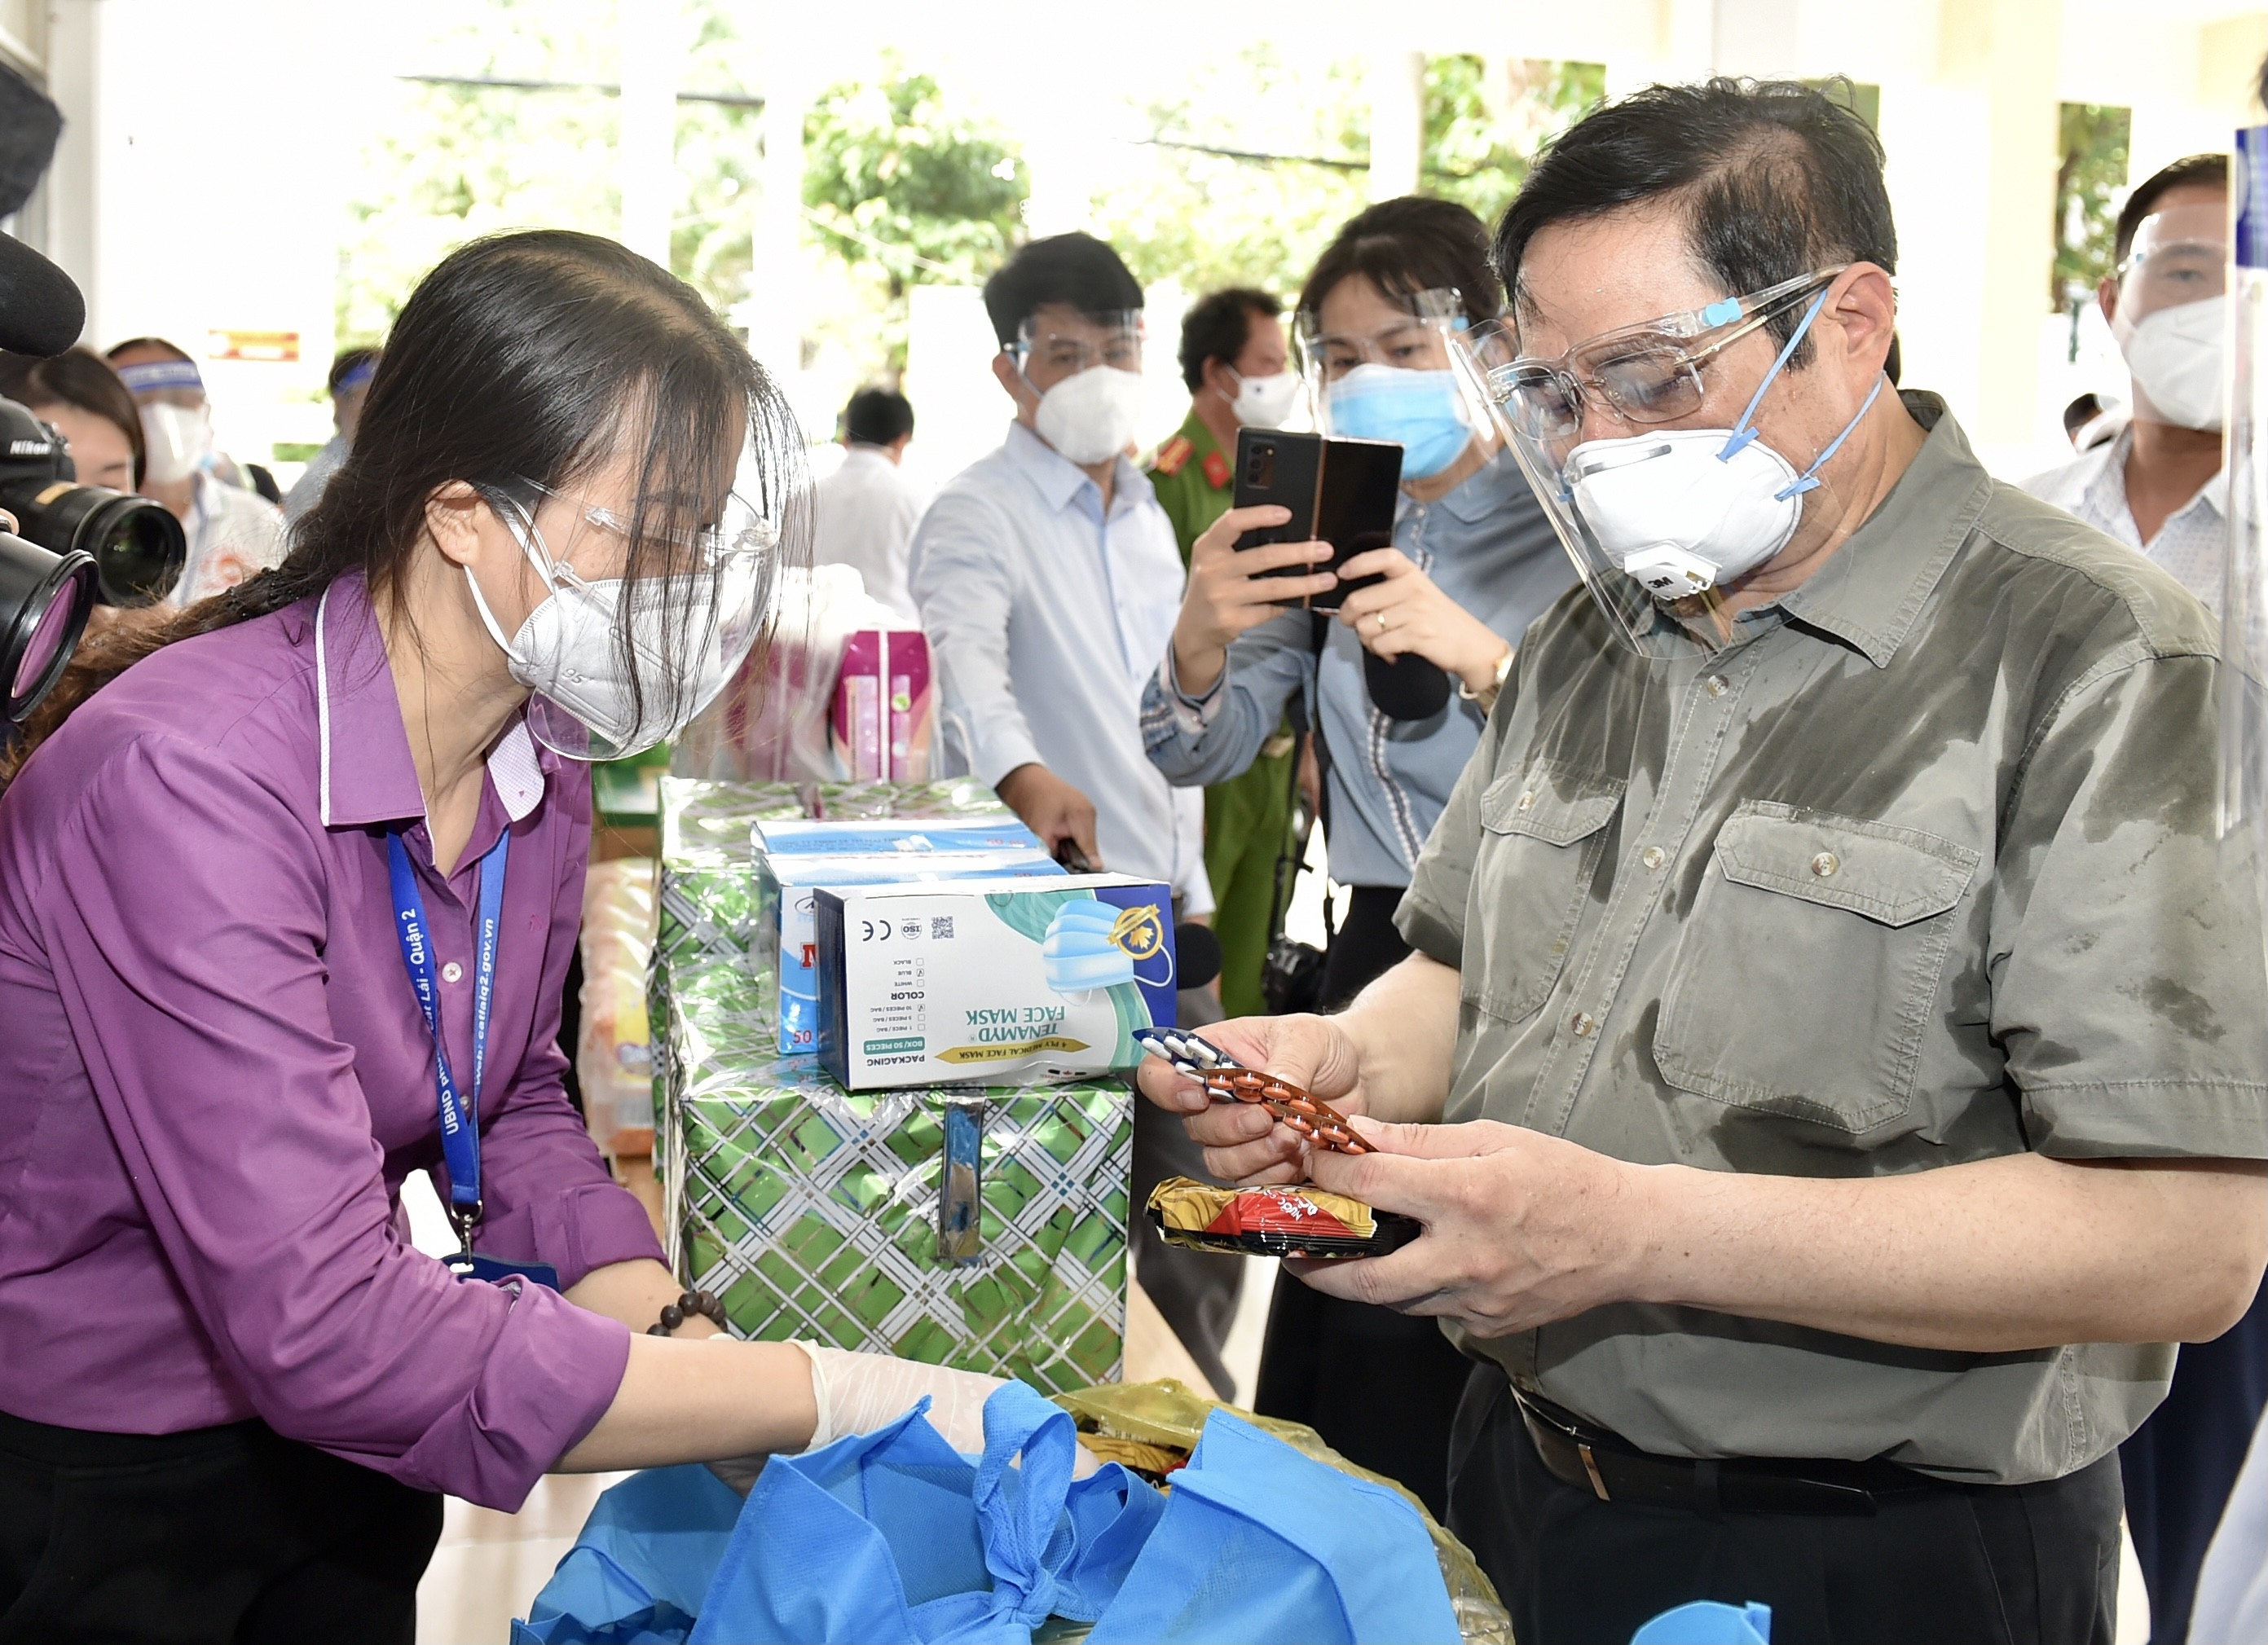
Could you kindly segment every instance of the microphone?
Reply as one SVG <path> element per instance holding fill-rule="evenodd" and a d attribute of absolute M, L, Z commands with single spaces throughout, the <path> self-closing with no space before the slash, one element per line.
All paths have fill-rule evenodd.
<path fill-rule="evenodd" d="M 60 354 L 77 342 L 85 323 L 85 300 L 70 276 L 36 251 L 11 237 L 0 234 L 0 349 L 42 358 Z"/>
<path fill-rule="evenodd" d="M 1219 975 L 1224 957 L 1218 936 L 1208 925 L 1187 921 L 1175 926 L 1176 989 L 1203 988 Z"/>

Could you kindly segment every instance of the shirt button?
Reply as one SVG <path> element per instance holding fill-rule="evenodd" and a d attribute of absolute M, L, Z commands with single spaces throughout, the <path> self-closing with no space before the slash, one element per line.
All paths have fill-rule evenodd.
<path fill-rule="evenodd" d="M 1823 878 L 1833 876 L 1838 870 L 1840 865 L 1838 857 L 1833 852 L 1820 852 L 1811 861 L 1809 866 L 1815 876 Z"/>
<path fill-rule="evenodd" d="M 1532 790 L 1521 794 L 1516 803 L 1515 811 L 1524 812 L 1531 809 L 1535 797 Z"/>
<path fill-rule="evenodd" d="M 1587 1039 L 1594 1034 L 1598 1025 L 1594 1018 L 1579 1010 L 1573 1015 L 1570 1026 L 1578 1037 Z"/>
<path fill-rule="evenodd" d="M 1667 854 L 1658 846 L 1647 847 L 1641 854 L 1640 861 L 1647 870 L 1657 870 L 1661 868 L 1667 860 Z"/>
<path fill-rule="evenodd" d="M 457 962 L 452 961 L 445 963 L 441 969 L 441 978 L 445 983 L 453 984 L 459 981 L 463 974 L 461 966 Z"/>
<path fill-rule="evenodd" d="M 1708 694 L 1714 698 L 1722 696 L 1729 688 L 1729 683 L 1722 674 L 1712 674 L 1704 680 L 1704 687 Z"/>

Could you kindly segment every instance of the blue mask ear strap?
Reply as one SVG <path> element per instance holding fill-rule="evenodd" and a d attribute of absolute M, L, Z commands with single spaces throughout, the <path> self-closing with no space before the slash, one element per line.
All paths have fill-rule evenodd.
<path fill-rule="evenodd" d="M 1792 356 L 1823 305 L 1827 291 L 1823 289 L 1807 308 L 1802 318 L 1748 404 L 1725 446 L 1718 453 L 1719 460 L 1728 460 L 1756 438 L 1756 432 L 1749 424 L 1767 390 Z"/>
<path fill-rule="evenodd" d="M 1775 495 L 1776 500 L 1794 496 L 1816 488 L 1821 482 L 1816 477 L 1820 469 L 1836 452 L 1855 430 L 1875 401 L 1888 379 L 1879 374 L 1872 389 L 1859 411 L 1841 432 L 1829 444 L 1800 477 Z"/>

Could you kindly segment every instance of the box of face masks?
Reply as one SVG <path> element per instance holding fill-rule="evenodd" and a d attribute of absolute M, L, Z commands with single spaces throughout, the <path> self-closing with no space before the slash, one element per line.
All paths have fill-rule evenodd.
<path fill-rule="evenodd" d="M 1175 961 L 1169 887 L 1124 875 L 1100 874 L 939 884 L 820 886 L 815 901 L 821 1063 L 847 1090 L 1077 1078 L 1134 1066 L 1142 1055 L 1134 1031 L 1174 1022 Z"/>
<path fill-rule="evenodd" d="M 1044 875 L 1062 873 L 1028 829 L 1012 815 L 854 820 L 767 819 L 753 830 L 753 851 L 758 879 L 758 935 L 750 956 L 753 971 L 766 980 L 766 1002 L 776 1010 L 777 1050 L 784 1055 L 812 1053 L 817 1045 L 818 994 L 814 959 L 814 896 L 821 885 L 868 885 L 909 880 L 961 879 L 1012 874 Z"/>
<path fill-rule="evenodd" d="M 822 889 L 997 878 L 1005 876 L 1064 878 L 1064 870 L 1035 845 L 1028 849 L 795 856 L 771 858 L 761 870 L 759 944 L 751 958 L 777 981 L 777 1051 L 784 1055 L 813 1053 L 818 1048 L 821 1010 L 815 923 L 817 898 Z"/>

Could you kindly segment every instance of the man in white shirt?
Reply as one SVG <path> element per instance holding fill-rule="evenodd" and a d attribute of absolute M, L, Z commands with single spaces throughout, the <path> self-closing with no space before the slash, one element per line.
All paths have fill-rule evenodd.
<path fill-rule="evenodd" d="M 2228 481 L 2221 466 L 2223 327 L 2227 304 L 2228 164 L 2227 156 L 2207 153 L 2176 161 L 2135 187 L 2119 214 L 2115 245 L 2117 264 L 2097 297 L 2133 377 L 2132 413 L 2124 430 L 2063 466 L 2027 481 L 2024 488 L 2135 548 L 2170 573 L 2217 614 L 2220 610 L 2227 528 Z"/>
<path fill-rule="evenodd" d="M 1091 236 L 1072 232 L 1022 246 L 987 282 L 983 297 L 1000 345 L 992 371 L 1015 408 L 1003 445 L 947 482 L 922 518 L 913 541 L 909 580 L 939 678 L 946 764 L 987 782 L 1057 855 L 1169 883 L 1183 918 L 1210 914 L 1213 904 L 1203 862 L 1203 790 L 1172 788 L 1145 753 L 1140 723 L 1141 692 L 1166 651 L 1185 580 L 1173 529 L 1147 479 L 1128 458 L 1143 414 L 1141 288 L 1112 249 Z M 1240 1265 L 1163 1246 L 1137 1213 L 1136 1252 L 1142 1285 L 1218 1389 L 1230 1392 L 1219 1350 L 1234 1311 Z M 1177 1125 L 1159 1125 L 1145 1103 L 1137 1105 L 1134 1179 L 1136 1203 L 1163 1174 L 1204 1175 L 1201 1158 Z"/>
<path fill-rule="evenodd" d="M 901 464 L 914 428 L 913 409 L 905 396 L 891 389 L 866 388 L 853 394 L 843 412 L 841 441 L 846 451 L 842 466 L 817 486 L 818 519 L 815 560 L 821 564 L 847 564 L 860 571 L 867 592 L 912 622 L 919 617 L 906 578 L 912 537 L 925 504 L 922 491 L 902 474 Z"/>

